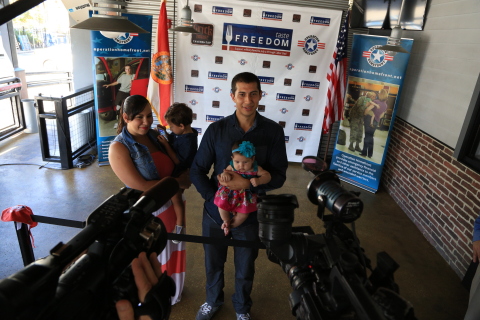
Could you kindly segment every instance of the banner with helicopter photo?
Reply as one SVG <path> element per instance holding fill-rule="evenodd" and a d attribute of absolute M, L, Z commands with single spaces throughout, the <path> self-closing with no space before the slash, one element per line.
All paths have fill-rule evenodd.
<path fill-rule="evenodd" d="M 130 21 L 147 31 L 146 33 L 113 32 L 91 31 L 93 58 L 94 92 L 95 96 L 96 124 L 98 155 L 99 165 L 108 165 L 108 151 L 111 141 L 116 137 L 119 113 L 119 107 L 124 99 L 129 95 L 139 94 L 145 96 L 147 95 L 147 88 L 150 75 L 150 66 L 152 33 L 152 16 L 146 15 L 123 14 Z"/>
<path fill-rule="evenodd" d="M 348 73 L 344 113 L 344 118 L 341 122 L 331 162 L 330 169 L 340 171 L 339 178 L 342 180 L 374 193 L 378 190 L 381 176 L 386 157 L 391 132 L 410 55 L 409 53 L 385 51 L 379 48 L 387 43 L 388 37 L 354 34 L 351 57 Z M 411 52 L 413 39 L 402 39 L 401 45 L 406 51 Z"/>

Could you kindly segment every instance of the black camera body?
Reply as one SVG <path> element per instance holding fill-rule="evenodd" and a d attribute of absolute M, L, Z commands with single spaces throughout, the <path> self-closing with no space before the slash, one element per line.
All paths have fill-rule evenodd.
<path fill-rule="evenodd" d="M 65 244 L 61 242 L 52 249 L 49 256 L 35 261 L 20 271 L 0 281 L 0 320 L 29 320 L 118 319 L 115 308 L 115 302 L 121 299 L 129 299 L 133 305 L 138 305 L 139 300 L 130 265 L 132 260 L 142 252 L 150 253 L 163 251 L 167 241 L 167 234 L 163 222 L 151 214 L 174 195 L 179 186 L 174 178 L 166 178 L 144 193 L 134 189 L 122 188 L 119 193 L 111 196 L 89 215 L 86 227 Z M 170 297 L 175 291 L 174 281 L 165 274 L 158 280 L 163 286 L 160 291 L 168 293 L 157 308 L 157 319 L 168 318 L 170 310 Z"/>
<path fill-rule="evenodd" d="M 258 205 L 259 237 L 266 247 L 269 260 L 279 264 L 287 275 L 293 290 L 289 298 L 292 313 L 298 320 L 345 320 L 349 319 L 372 320 L 416 320 L 411 304 L 400 296 L 398 287 L 394 280 L 393 274 L 399 266 L 386 252 L 377 253 L 377 267 L 372 271 L 370 260 L 364 253 L 354 232 L 344 224 L 352 223 L 361 216 L 363 204 L 356 193 L 346 191 L 341 185 L 338 177 L 334 171 L 326 170 L 325 166 L 314 157 L 306 157 L 303 163 L 306 170 L 315 174 L 314 179 L 308 185 L 307 194 L 310 201 L 318 206 L 317 216 L 324 221 L 326 233 L 316 235 L 310 227 L 291 227 L 294 220 L 294 209 L 299 207 L 296 196 L 291 194 L 267 195 L 259 198 Z M 326 207 L 332 214 L 325 214 Z"/>

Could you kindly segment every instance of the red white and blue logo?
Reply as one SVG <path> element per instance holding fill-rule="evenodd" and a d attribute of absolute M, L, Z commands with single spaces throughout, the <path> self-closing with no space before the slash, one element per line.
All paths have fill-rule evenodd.
<path fill-rule="evenodd" d="M 204 90 L 204 87 L 202 86 L 189 85 L 185 85 L 185 92 L 195 93 L 199 93 L 203 94 Z"/>
<path fill-rule="evenodd" d="M 262 19 L 265 20 L 282 21 L 283 15 L 283 13 L 275 12 L 263 11 L 262 14 Z"/>
<path fill-rule="evenodd" d="M 232 16 L 233 14 L 233 8 L 229 7 L 212 6 L 212 14 L 219 15 Z"/>
<path fill-rule="evenodd" d="M 310 81 L 302 80 L 301 83 L 301 88 L 318 89 L 319 89 L 320 83 L 321 82 Z"/>
<path fill-rule="evenodd" d="M 228 73 L 214 72 L 209 71 L 208 74 L 208 79 L 219 80 L 227 80 L 228 78 Z"/>
<path fill-rule="evenodd" d="M 367 62 L 373 67 L 380 67 L 384 66 L 387 62 L 388 61 L 393 61 L 393 56 L 388 55 L 385 51 L 377 49 L 382 45 L 376 45 L 371 47 L 368 51 L 363 51 L 363 55 L 362 56 L 367 59 Z"/>
<path fill-rule="evenodd" d="M 313 127 L 313 124 L 299 123 L 295 123 L 294 128 L 294 130 L 308 131 L 312 131 Z"/>
<path fill-rule="evenodd" d="M 292 41 L 293 29 L 267 27 L 265 26 L 238 24 L 224 23 L 222 42 L 222 50 L 246 53 L 265 54 L 280 56 L 290 56 Z"/>
<path fill-rule="evenodd" d="M 319 17 L 311 16 L 310 20 L 310 24 L 312 25 L 329 26 L 330 26 L 330 18 Z"/>
<path fill-rule="evenodd" d="M 275 78 L 274 77 L 270 77 L 260 76 L 258 77 L 259 79 L 261 84 L 266 84 L 273 85 L 274 83 Z"/>
<path fill-rule="evenodd" d="M 294 102 L 295 102 L 295 95 L 290 94 L 278 93 L 277 92 L 276 99 L 277 101 Z"/>
<path fill-rule="evenodd" d="M 134 36 L 138 36 L 138 33 L 122 33 L 113 39 L 116 43 L 121 44 L 126 44 L 132 41 L 132 40 Z"/>
<path fill-rule="evenodd" d="M 224 118 L 224 116 L 212 115 L 206 115 L 206 122 L 215 122 Z"/>
<path fill-rule="evenodd" d="M 311 55 L 315 54 L 321 49 L 325 49 L 325 43 L 321 43 L 318 37 L 314 35 L 309 35 L 303 40 L 299 40 L 297 44 L 298 47 L 302 47 L 304 52 L 309 55 Z"/>

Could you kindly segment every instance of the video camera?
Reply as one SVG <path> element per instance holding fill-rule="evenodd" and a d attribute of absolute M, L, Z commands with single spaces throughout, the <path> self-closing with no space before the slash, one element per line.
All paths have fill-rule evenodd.
<path fill-rule="evenodd" d="M 88 216 L 86 227 L 65 244 L 61 242 L 52 249 L 49 256 L 36 261 L 9 277 L 0 281 L 0 320 L 29 320 L 118 319 L 115 308 L 115 302 L 121 299 L 129 299 L 135 307 L 139 304 L 138 295 L 130 265 L 132 260 L 144 251 L 148 254 L 162 252 L 166 245 L 167 235 L 163 222 L 152 214 L 168 201 L 180 187 L 174 178 L 164 178 L 146 192 L 125 188 L 105 201 Z M 153 319 L 168 319 L 171 307 L 171 297 L 175 292 L 175 283 L 165 272 L 160 278 L 158 284 L 148 293 L 142 306 L 135 309 L 137 315 L 148 314 Z"/>
<path fill-rule="evenodd" d="M 292 227 L 294 216 L 294 209 L 299 207 L 296 196 L 291 194 L 271 195 L 260 197 L 258 204 L 259 237 L 266 247 L 269 260 L 280 265 L 288 277 L 293 290 L 289 298 L 292 314 L 302 320 L 345 320 L 349 319 L 368 320 L 416 320 L 411 304 L 400 296 L 398 286 L 394 281 L 393 273 L 397 270 L 398 264 L 385 252 L 377 253 L 377 266 L 373 271 L 370 262 L 360 245 L 355 233 L 354 222 L 360 217 L 363 210 L 363 203 L 358 197 L 359 193 L 349 192 L 342 187 L 335 171 L 327 170 L 324 161 L 310 155 L 302 160 L 302 165 L 305 170 L 314 174 L 314 179 L 308 184 L 307 193 L 309 200 L 318 206 L 317 216 L 324 221 L 326 233 L 315 235 L 310 227 Z M 344 223 L 352 223 L 351 230 Z M 325 214 L 326 207 L 332 214 Z"/>
<path fill-rule="evenodd" d="M 374 271 L 355 234 L 354 223 L 362 214 L 363 204 L 357 193 L 346 191 L 341 185 L 336 172 L 327 170 L 324 162 L 315 157 L 305 157 L 302 162 L 303 168 L 316 176 L 307 186 L 308 199 L 318 206 L 317 216 L 325 222 L 326 233 L 315 235 L 311 227 L 293 227 L 294 209 L 298 207 L 297 196 L 289 194 L 260 196 L 258 205 L 259 237 L 267 249 L 268 259 L 280 265 L 288 276 L 293 290 L 289 298 L 292 314 L 299 320 L 415 320 L 413 309 L 409 302 L 402 298 L 392 275 L 399 266 L 386 252 L 377 254 L 377 266 Z M 120 192 L 110 197 L 89 215 L 86 227 L 65 244 L 61 242 L 51 250 L 50 256 L 36 261 L 9 277 L 0 281 L 0 320 L 59 320 L 118 319 L 115 308 L 115 302 L 121 299 L 129 299 L 134 306 L 140 304 L 130 265 L 132 260 L 144 251 L 160 253 L 166 245 L 167 235 L 163 222 L 152 214 L 170 199 L 180 187 L 174 178 L 166 178 L 144 193 L 134 189 L 122 188 Z M 153 320 L 169 318 L 175 287 L 173 280 L 164 273 L 157 284 L 149 293 L 140 307 L 136 307 L 136 315 L 149 315 Z M 352 231 L 344 224 L 352 222 Z M 327 208 L 332 214 L 325 214 Z"/>

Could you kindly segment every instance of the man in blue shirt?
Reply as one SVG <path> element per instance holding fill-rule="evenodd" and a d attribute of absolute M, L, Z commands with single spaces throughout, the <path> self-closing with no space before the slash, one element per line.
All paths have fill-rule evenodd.
<path fill-rule="evenodd" d="M 257 76 L 247 71 L 236 75 L 232 80 L 232 88 L 231 97 L 236 106 L 236 111 L 231 115 L 211 124 L 205 132 L 190 171 L 191 179 L 197 190 L 205 200 L 203 213 L 202 236 L 224 238 L 225 236 L 221 226 L 223 222 L 221 218 L 217 207 L 214 203 L 214 195 L 218 188 L 218 181 L 217 177 L 228 165 L 231 159 L 232 152 L 231 146 L 234 141 L 245 140 L 252 142 L 256 150 L 256 160 L 258 164 L 271 174 L 271 180 L 268 184 L 253 188 L 249 180 L 237 175 L 230 181 L 222 184 L 233 190 L 239 190 L 249 188 L 254 192 L 261 195 L 270 190 L 282 187 L 286 179 L 286 173 L 288 162 L 286 154 L 285 139 L 282 127 L 274 121 L 260 115 L 257 110 L 262 94 L 260 82 Z M 197 313 L 196 320 L 207 320 L 212 318 L 215 313 L 224 302 L 224 266 L 227 256 L 227 246 L 205 244 L 206 290 L 206 301 Z M 250 295 L 252 290 L 255 267 L 254 262 L 258 255 L 258 249 L 239 247 L 234 247 L 235 276 L 235 292 L 232 298 L 234 308 L 237 314 L 237 319 L 244 320 L 250 320 L 249 314 L 252 303 Z M 258 228 L 257 213 L 253 211 L 242 225 L 232 229 L 229 235 L 234 239 L 239 240 L 258 241 Z M 208 177 L 212 164 L 214 168 L 213 174 Z"/>
<path fill-rule="evenodd" d="M 469 306 L 466 313 L 464 320 L 476 320 L 480 319 L 480 267 L 477 267 L 475 275 L 472 281 L 470 291 Z M 473 262 L 480 262 L 480 216 L 478 216 L 474 222 L 473 239 Z"/>

